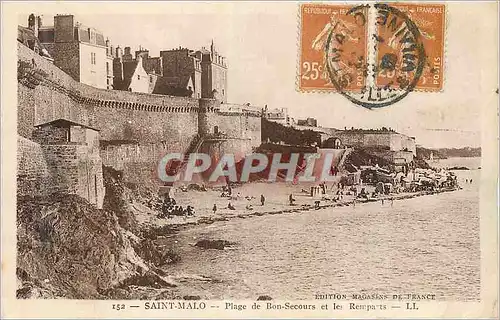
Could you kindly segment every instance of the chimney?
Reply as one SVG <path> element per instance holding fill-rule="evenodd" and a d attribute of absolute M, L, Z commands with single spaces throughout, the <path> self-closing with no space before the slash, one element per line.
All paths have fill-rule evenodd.
<path fill-rule="evenodd" d="M 75 28 L 76 24 L 73 15 L 56 15 L 54 18 L 54 40 L 57 44 L 57 42 L 73 42 L 75 39 Z M 79 36 L 77 32 L 78 38 L 79 40 Z"/>
<path fill-rule="evenodd" d="M 121 59 L 114 59 L 113 62 L 113 75 L 114 81 L 113 79 L 114 88 L 116 89 L 123 90 L 123 76 L 124 78 L 123 71 L 123 63 Z M 121 50 L 118 46 L 117 51 Z M 120 58 L 122 57 L 117 57 Z"/>
<path fill-rule="evenodd" d="M 37 25 L 39 29 L 42 27 L 42 18 L 41 16 L 37 16 Z"/>
<path fill-rule="evenodd" d="M 28 28 L 32 30 L 34 34 L 35 37 L 39 37 L 38 36 L 39 27 L 41 26 L 41 18 L 38 16 L 37 18 L 33 13 L 29 15 L 28 22 Z"/>
<path fill-rule="evenodd" d="M 131 61 L 133 58 L 131 54 L 131 47 L 128 46 L 124 48 L 124 52 L 123 57 L 122 55 L 124 61 Z"/>
<path fill-rule="evenodd" d="M 140 55 L 143 58 L 147 59 L 149 56 L 149 51 L 141 47 L 140 46 L 140 50 L 139 51 L 135 51 L 135 57 L 137 60 Z"/>
<path fill-rule="evenodd" d="M 34 30 L 36 22 L 35 19 L 36 21 L 35 15 L 32 13 L 31 13 L 28 18 L 28 27 L 29 29 Z"/>
<path fill-rule="evenodd" d="M 111 49 L 110 47 L 110 43 L 109 39 L 106 39 L 105 43 L 106 49 L 106 55 L 108 56 L 112 55 L 112 51 L 109 49 Z"/>
<path fill-rule="evenodd" d="M 120 46 L 117 46 L 116 49 L 116 58 L 122 58 L 122 50 Z"/>

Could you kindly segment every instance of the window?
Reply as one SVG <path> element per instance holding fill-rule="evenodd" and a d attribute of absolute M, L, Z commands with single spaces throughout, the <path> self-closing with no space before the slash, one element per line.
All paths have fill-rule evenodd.
<path fill-rule="evenodd" d="M 93 52 L 91 52 L 91 64 L 95 65 L 96 63 L 96 54 Z"/>
<path fill-rule="evenodd" d="M 153 84 L 153 77 L 151 74 L 149 78 L 151 84 L 152 82 Z"/>
<path fill-rule="evenodd" d="M 109 62 L 106 62 L 106 74 L 109 75 L 110 73 Z"/>
<path fill-rule="evenodd" d="M 140 75 L 137 75 L 137 79 L 140 80 Z"/>

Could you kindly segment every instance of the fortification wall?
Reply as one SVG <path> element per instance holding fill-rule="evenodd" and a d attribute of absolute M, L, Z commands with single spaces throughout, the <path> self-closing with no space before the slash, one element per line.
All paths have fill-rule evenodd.
<path fill-rule="evenodd" d="M 375 146 L 388 148 L 393 151 L 401 151 L 406 149 L 416 155 L 416 148 L 415 139 L 399 133 L 391 132 L 355 132 L 338 130 L 332 134 L 332 136 L 340 139 L 342 145 L 353 146 L 362 146 L 366 147 Z"/>
<path fill-rule="evenodd" d="M 347 146 L 362 146 L 360 147 L 374 146 L 390 148 L 396 146 L 397 142 L 392 140 L 392 134 L 388 133 L 374 133 L 360 132 L 342 131 L 338 131 L 333 134 L 333 137 L 341 139 L 341 144 Z"/>
<path fill-rule="evenodd" d="M 334 135 L 335 138 L 339 138 L 341 142 L 341 145 L 346 146 L 363 146 L 364 144 L 364 135 L 360 133 L 350 133 L 341 131 L 337 131 Z"/>
<path fill-rule="evenodd" d="M 17 143 L 17 193 L 21 195 L 28 195 L 45 194 L 44 191 L 50 189 L 50 170 L 48 165 L 41 145 L 27 139 L 21 136 L 18 136 Z"/>
<path fill-rule="evenodd" d="M 379 146 L 391 148 L 391 134 L 381 133 L 366 133 L 368 134 L 364 134 L 364 145 L 367 146 Z"/>
<path fill-rule="evenodd" d="M 413 153 L 413 155 L 416 155 L 416 146 L 415 139 L 412 138 L 405 135 L 399 134 L 398 134 L 393 137 L 394 141 L 395 139 L 395 144 L 399 144 L 400 149 L 393 149 L 396 150 L 405 150 L 405 149 Z"/>
<path fill-rule="evenodd" d="M 122 156 L 128 147 L 123 147 L 113 159 L 104 160 L 106 164 L 118 168 L 123 168 L 126 181 L 149 181 L 156 168 L 159 157 L 166 152 L 185 152 L 196 135 L 212 133 L 216 125 L 219 131 L 226 133 L 230 139 L 221 143 L 223 153 L 246 154 L 261 144 L 261 119 L 259 114 L 246 106 L 235 105 L 221 109 L 220 102 L 212 99 L 198 100 L 194 98 L 168 96 L 113 90 L 98 89 L 78 82 L 48 61 L 18 42 L 18 134 L 31 140 L 35 125 L 62 118 L 89 126 L 100 130 L 100 140 L 123 140 L 137 143 L 139 150 L 137 155 Z M 66 182 L 60 177 L 62 188 L 72 192 L 85 193 L 84 187 L 78 186 L 71 182 Z M 151 151 L 146 150 L 153 145 L 162 147 Z M 91 197 L 94 189 L 86 191 L 87 197 Z M 103 147 L 105 154 L 112 152 Z M 47 163 L 50 168 L 57 163 Z M 55 148 L 53 152 L 63 152 Z M 93 183 L 89 177 L 87 183 Z M 95 163 L 89 159 L 94 167 Z"/>
<path fill-rule="evenodd" d="M 254 110 L 245 109 L 248 106 L 238 105 L 220 104 L 219 101 L 211 99 L 200 99 L 199 128 L 199 132 L 203 135 L 207 134 L 212 135 L 218 132 L 229 139 L 220 145 L 222 153 L 245 154 L 251 153 L 254 147 L 255 148 L 261 145 L 261 119 L 260 114 Z"/>
<path fill-rule="evenodd" d="M 141 144 L 159 143 L 163 142 L 171 152 L 184 152 L 198 131 L 198 115 L 195 111 L 185 112 L 167 112 L 149 111 L 114 108 L 105 108 L 91 106 L 89 109 L 93 117 L 91 124 L 100 130 L 101 140 L 131 140 L 136 141 Z"/>
<path fill-rule="evenodd" d="M 167 151 L 165 144 L 148 144 L 144 145 L 132 144 L 124 144 L 122 145 L 110 145 L 101 149 L 101 157 L 104 165 L 109 166 L 117 170 L 123 171 L 123 176 L 124 180 L 130 183 L 146 185 L 152 188 L 158 187 L 159 183 L 157 176 L 157 167 L 161 158 Z"/>
<path fill-rule="evenodd" d="M 198 130 L 198 101 L 192 98 L 136 93 L 124 91 L 99 89 L 75 81 L 67 74 L 23 45 L 18 43 L 18 59 L 32 66 L 31 71 L 35 70 L 39 71 L 41 81 L 32 88 L 21 82 L 18 85 L 18 102 L 19 134 L 30 139 L 33 126 L 60 118 L 64 118 L 79 123 L 94 127 L 100 130 L 101 139 L 106 140 L 116 139 L 121 140 L 131 139 L 146 143 L 165 141 L 169 145 L 175 150 L 185 150 Z"/>

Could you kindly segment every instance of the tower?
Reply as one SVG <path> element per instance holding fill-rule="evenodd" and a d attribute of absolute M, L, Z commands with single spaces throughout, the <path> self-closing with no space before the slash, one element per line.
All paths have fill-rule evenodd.
<path fill-rule="evenodd" d="M 223 102 L 227 102 L 227 67 L 225 59 L 217 50 L 213 40 L 212 41 L 210 47 L 210 51 L 203 49 L 199 51 L 201 58 L 202 80 L 202 98 L 214 98 L 215 95 Z"/>

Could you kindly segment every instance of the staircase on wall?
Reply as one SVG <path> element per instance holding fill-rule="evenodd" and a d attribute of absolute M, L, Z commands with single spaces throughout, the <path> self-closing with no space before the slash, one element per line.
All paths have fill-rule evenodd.
<path fill-rule="evenodd" d="M 344 164 L 348 156 L 352 151 L 354 149 L 350 148 L 346 148 L 341 157 L 337 166 L 337 167 L 339 171 L 343 170 Z"/>
<path fill-rule="evenodd" d="M 191 154 L 196 153 L 200 150 L 201 146 L 205 143 L 215 143 L 228 140 L 227 136 L 223 134 L 219 133 L 220 134 L 202 134 L 204 135 L 197 134 L 190 143 L 183 156 L 182 160 L 172 161 L 168 169 L 167 168 L 167 173 L 169 176 L 173 176 L 182 172 L 185 170 Z M 175 183 L 168 183 L 163 186 L 173 186 Z"/>
<path fill-rule="evenodd" d="M 168 170 L 168 174 L 173 175 L 177 174 L 185 169 L 186 166 L 190 156 L 192 153 L 196 153 L 200 148 L 204 141 L 204 138 L 198 134 L 193 139 L 187 149 L 182 160 L 179 160 L 174 162 L 173 161 Z"/>

